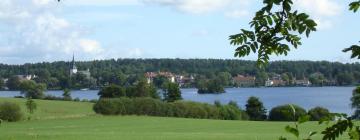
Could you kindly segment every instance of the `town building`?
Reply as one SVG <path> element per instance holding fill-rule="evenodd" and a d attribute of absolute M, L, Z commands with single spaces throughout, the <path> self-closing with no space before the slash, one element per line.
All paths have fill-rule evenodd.
<path fill-rule="evenodd" d="M 152 72 L 146 72 L 145 74 L 145 78 L 146 78 L 148 83 L 152 83 L 154 78 L 159 76 L 163 76 L 167 78 L 168 78 L 169 81 L 173 83 L 175 83 L 177 78 L 176 79 L 175 75 L 169 72 L 156 72 L 158 73 Z"/>
<path fill-rule="evenodd" d="M 265 87 L 269 87 L 273 86 L 274 83 L 273 80 L 267 79 L 265 82 Z"/>
<path fill-rule="evenodd" d="M 311 84 L 311 82 L 307 79 L 306 78 L 299 80 L 295 80 L 295 82 L 294 82 L 296 86 L 310 86 Z"/>
<path fill-rule="evenodd" d="M 255 84 L 256 78 L 252 76 L 248 76 L 238 75 L 237 76 L 233 78 L 233 83 L 234 81 L 235 86 L 240 87 L 251 87 L 255 86 Z"/>
<path fill-rule="evenodd" d="M 18 78 L 19 78 L 20 81 L 31 80 L 32 80 L 38 76 L 34 75 L 14 75 Z"/>
<path fill-rule="evenodd" d="M 88 79 L 92 78 L 91 77 L 90 69 L 88 69 L 84 71 L 79 71 L 77 68 L 76 63 L 75 65 L 75 61 L 74 54 L 72 60 L 72 61 L 70 65 L 69 74 L 71 78 L 73 75 L 79 74 L 86 75 L 84 76 Z"/>

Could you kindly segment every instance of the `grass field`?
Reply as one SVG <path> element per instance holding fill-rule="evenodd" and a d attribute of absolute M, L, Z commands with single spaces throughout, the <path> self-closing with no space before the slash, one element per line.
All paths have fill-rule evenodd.
<path fill-rule="evenodd" d="M 0 140 L 276 140 L 280 136 L 290 136 L 283 131 L 285 126 L 292 123 L 284 122 L 262 122 L 240 121 L 199 120 L 193 119 L 170 118 L 150 117 L 126 116 L 104 116 L 96 115 L 91 111 L 92 103 L 49 101 L 37 100 L 39 110 L 35 113 L 36 120 L 16 122 L 14 123 L 5 123 L 0 126 Z M 302 132 L 308 132 L 311 130 L 319 130 L 323 129 L 314 122 L 310 122 L 302 126 Z M 24 107 L 25 100 L 19 99 L 10 99 L 0 98 L 0 102 L 7 101 L 16 102 L 20 104 Z M 320 139 L 320 135 L 316 135 L 315 139 Z"/>

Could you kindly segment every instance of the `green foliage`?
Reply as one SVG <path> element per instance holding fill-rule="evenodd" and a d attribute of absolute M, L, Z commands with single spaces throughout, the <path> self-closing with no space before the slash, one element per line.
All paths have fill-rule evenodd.
<path fill-rule="evenodd" d="M 302 125 L 304 123 L 309 121 L 310 117 L 310 116 L 305 115 L 300 117 L 299 117 L 297 121 L 295 123 L 294 121 L 294 126 L 288 125 L 285 127 L 285 131 L 290 134 L 291 134 L 298 139 L 309 140 L 311 140 L 313 136 L 317 134 L 319 132 L 314 131 L 310 131 L 306 136 L 305 138 L 299 138 L 301 137 L 300 134 L 300 125 Z M 284 137 L 280 137 L 279 140 L 286 140 L 288 139 Z"/>
<path fill-rule="evenodd" d="M 143 79 L 143 80 L 138 81 L 135 85 L 126 89 L 126 93 L 128 97 L 148 97 L 155 98 L 159 99 L 160 98 L 157 91 L 156 87 L 152 84 L 147 83 L 147 81 Z"/>
<path fill-rule="evenodd" d="M 177 100 L 181 100 L 182 98 L 180 89 L 178 84 L 174 83 L 168 83 L 164 85 L 163 92 L 163 96 L 165 101 L 169 102 L 173 102 Z"/>
<path fill-rule="evenodd" d="M 352 46 L 343 50 L 343 52 L 350 52 L 351 50 L 352 56 L 351 54 L 351 58 L 355 58 L 360 59 L 360 46 L 358 45 L 352 45 Z"/>
<path fill-rule="evenodd" d="M 247 100 L 246 109 L 246 113 L 249 115 L 250 119 L 250 120 L 257 121 L 263 121 L 267 119 L 266 110 L 263 104 L 260 100 L 259 98 L 255 97 L 251 97 Z"/>
<path fill-rule="evenodd" d="M 272 121 L 297 121 L 301 116 L 305 116 L 307 114 L 305 109 L 302 108 L 296 105 L 282 105 L 280 106 L 275 107 L 270 111 L 269 116 L 269 120 Z"/>
<path fill-rule="evenodd" d="M 273 54 L 280 55 L 287 55 L 290 50 L 289 43 L 296 48 L 301 44 L 301 39 L 299 35 L 306 33 L 307 38 L 312 31 L 316 31 L 316 27 L 317 25 L 314 20 L 310 19 L 308 15 L 304 13 L 298 13 L 298 11 L 292 11 L 292 0 L 262 0 L 265 5 L 262 9 L 258 11 L 253 19 L 249 24 L 253 30 L 249 30 L 241 29 L 241 33 L 234 35 L 230 35 L 230 44 L 240 47 L 236 48 L 235 57 L 243 57 L 247 56 L 252 52 L 258 54 L 258 60 L 257 60 L 259 67 L 269 62 L 269 56 Z M 275 11 L 272 9 L 280 9 L 279 11 Z M 296 31 L 299 34 L 295 34 Z"/>
<path fill-rule="evenodd" d="M 63 100 L 67 101 L 71 101 L 72 99 L 71 94 L 71 90 L 66 88 L 65 88 L 63 92 Z"/>
<path fill-rule="evenodd" d="M 101 98 L 113 98 L 122 97 L 126 96 L 126 91 L 123 87 L 116 85 L 112 84 L 110 85 L 105 87 L 100 90 L 98 94 L 100 97 Z"/>
<path fill-rule="evenodd" d="M 154 78 L 153 81 L 154 86 L 159 87 L 157 88 L 161 88 L 166 84 L 170 82 L 168 78 L 164 76 L 158 76 Z"/>
<path fill-rule="evenodd" d="M 4 87 L 5 86 L 4 79 L 0 77 L 0 89 L 1 91 Z"/>
<path fill-rule="evenodd" d="M 325 80 L 337 82 L 337 77 L 342 72 L 346 72 L 353 76 L 357 83 L 360 79 L 360 64 L 344 64 L 336 62 L 330 62 L 320 61 L 316 62 L 308 61 L 279 61 L 273 62 L 266 66 L 265 69 L 258 69 L 254 61 L 231 60 L 211 59 L 120 59 L 116 60 L 108 60 L 80 62 L 76 63 L 81 70 L 89 68 L 91 72 L 91 76 L 96 79 L 96 86 L 90 88 L 104 87 L 105 85 L 114 84 L 126 87 L 135 85 L 138 81 L 144 77 L 144 73 L 154 71 L 164 70 L 176 74 L 180 74 L 189 77 L 194 74 L 195 81 L 189 82 L 188 87 L 195 87 L 193 82 L 197 82 L 202 79 L 213 79 L 217 77 L 222 77 L 220 73 L 227 72 L 234 76 L 239 74 L 243 75 L 256 76 L 256 82 L 257 86 L 263 86 L 265 81 L 271 73 L 282 74 L 286 73 L 290 78 L 295 79 L 309 78 L 310 75 L 318 72 L 324 75 Z M 21 74 L 34 74 L 38 73 L 45 68 L 51 73 L 51 79 L 56 79 L 58 80 L 57 84 L 48 83 L 48 89 L 60 89 L 68 88 L 72 89 L 89 88 L 88 86 L 77 85 L 69 86 L 71 84 L 71 80 L 68 77 L 68 63 L 59 61 L 61 62 L 45 63 L 40 63 L 21 65 L 8 65 L 0 64 L 0 77 L 6 78 L 10 78 L 14 75 Z M 226 85 L 226 82 L 222 82 L 223 86 L 233 86 L 231 85 Z M 72 81 L 72 82 L 74 85 L 77 81 Z M 86 82 L 79 82 L 85 84 Z M 17 90 L 13 88 L 10 90 Z"/>
<path fill-rule="evenodd" d="M 199 95 L 200 94 L 216 94 L 225 93 L 224 85 L 221 80 L 220 78 L 213 78 L 215 79 L 208 80 L 204 80 L 200 81 L 197 85 Z"/>
<path fill-rule="evenodd" d="M 355 108 L 355 111 L 353 117 L 354 118 L 359 119 L 360 117 L 360 87 L 356 87 L 353 91 L 351 99 L 351 106 L 354 110 Z"/>
<path fill-rule="evenodd" d="M 5 121 L 14 122 L 21 120 L 22 116 L 23 118 L 23 112 L 22 114 L 21 109 L 19 105 L 14 103 L 8 102 L 4 102 L 0 103 L 0 119 Z"/>
<path fill-rule="evenodd" d="M 38 99 L 40 99 L 44 97 L 44 92 L 46 89 L 46 85 L 42 84 L 38 84 L 34 81 L 30 80 L 26 80 L 22 82 L 21 82 L 20 86 L 21 92 L 23 95 L 24 93 L 27 98 Z"/>
<path fill-rule="evenodd" d="M 329 110 L 325 108 L 321 107 L 317 107 L 313 108 L 308 111 L 308 115 L 310 116 L 310 120 L 313 121 L 328 120 L 332 120 L 333 118 L 333 117 Z"/>
<path fill-rule="evenodd" d="M 30 98 L 28 98 L 26 102 L 26 107 L 27 109 L 30 114 L 33 114 L 36 109 L 37 109 L 37 105 L 34 100 L 33 100 Z"/>
<path fill-rule="evenodd" d="M 210 119 L 235 120 L 247 119 L 245 114 L 242 110 L 232 103 L 227 105 L 222 105 L 216 106 L 208 104 L 184 101 L 166 102 L 162 102 L 161 100 L 150 98 L 113 98 L 111 99 L 103 98 L 96 103 L 93 108 L 96 113 L 106 115 L 142 115 L 153 116 L 174 117 L 187 118 Z"/>
<path fill-rule="evenodd" d="M 349 4 L 349 8 L 350 6 L 349 10 L 355 12 L 357 12 L 360 7 L 360 1 L 355 1 Z"/>
<path fill-rule="evenodd" d="M 11 76 L 8 80 L 6 84 L 7 87 L 11 90 L 16 90 L 20 89 L 20 85 L 21 83 L 20 78 L 19 78 L 16 76 Z"/>

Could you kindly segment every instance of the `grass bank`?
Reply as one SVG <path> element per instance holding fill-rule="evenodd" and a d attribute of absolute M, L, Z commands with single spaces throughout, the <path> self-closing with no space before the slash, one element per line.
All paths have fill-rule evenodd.
<path fill-rule="evenodd" d="M 147 117 L 145 116 L 107 116 L 95 115 L 92 110 L 92 103 L 74 102 L 36 100 L 38 105 L 38 109 L 34 115 L 35 120 L 27 121 L 23 121 L 12 123 L 3 123 L 0 127 L 0 140 L 91 140 L 167 140 L 275 140 L 282 136 L 291 136 L 284 131 L 285 126 L 292 123 L 286 122 L 262 122 L 240 121 L 207 120 L 175 118 Z M 311 130 L 319 131 L 324 129 L 315 122 L 310 122 L 300 127 L 302 132 L 308 132 Z M 6 101 L 15 102 L 22 106 L 25 112 L 25 99 L 0 98 L 0 102 Z M 322 136 L 318 135 L 314 139 L 320 140 Z"/>

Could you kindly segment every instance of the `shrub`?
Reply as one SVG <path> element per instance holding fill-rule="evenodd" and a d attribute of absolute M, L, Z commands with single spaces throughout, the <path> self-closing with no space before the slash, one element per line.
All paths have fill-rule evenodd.
<path fill-rule="evenodd" d="M 63 98 L 61 97 L 59 97 L 51 95 L 47 95 L 42 99 L 47 100 L 63 100 Z"/>
<path fill-rule="evenodd" d="M 321 107 L 316 107 L 312 109 L 311 108 L 308 112 L 309 117 L 310 115 L 310 120 L 313 121 L 318 121 L 322 119 L 329 120 L 333 119 L 332 118 L 332 116 L 329 110 L 325 108 Z"/>
<path fill-rule="evenodd" d="M 0 103 L 0 119 L 5 121 L 14 122 L 21 120 L 22 116 L 23 118 L 23 112 L 22 114 L 21 109 L 19 105 L 14 103 L 6 102 L 2 103 Z"/>
<path fill-rule="evenodd" d="M 100 90 L 98 94 L 100 97 L 101 98 L 109 98 L 124 97 L 126 95 L 126 91 L 123 87 L 112 84 L 113 85 L 107 86 L 105 87 Z"/>
<path fill-rule="evenodd" d="M 303 116 L 307 114 L 305 109 L 302 108 L 296 105 L 282 105 L 280 106 L 274 107 L 270 112 L 269 116 L 269 120 L 272 121 L 297 121 L 299 117 Z"/>
<path fill-rule="evenodd" d="M 105 98 L 100 100 L 94 105 L 93 109 L 96 113 L 106 115 L 115 115 L 117 111 L 116 111 L 118 107 L 116 106 L 114 102 L 116 100 L 110 99 L 105 99 Z"/>
<path fill-rule="evenodd" d="M 241 120 L 241 116 L 242 112 L 237 108 L 231 105 L 227 105 L 220 107 L 220 118 L 222 118 L 224 120 Z"/>
<path fill-rule="evenodd" d="M 149 98 L 102 98 L 95 104 L 93 108 L 96 113 L 106 115 L 145 115 L 152 116 L 175 117 L 187 118 L 210 119 L 218 119 L 235 120 L 239 120 L 243 118 L 243 111 L 239 109 L 236 105 L 231 105 L 233 104 L 222 106 L 220 103 L 220 107 L 213 105 L 202 103 L 183 101 L 177 101 L 168 103 L 157 99 Z"/>
<path fill-rule="evenodd" d="M 164 106 L 164 103 L 162 101 L 150 98 L 135 98 L 133 101 L 133 107 L 135 108 L 135 112 L 133 112 L 137 115 L 142 115 L 157 116 L 161 116 L 165 114 L 163 110 Z"/>

